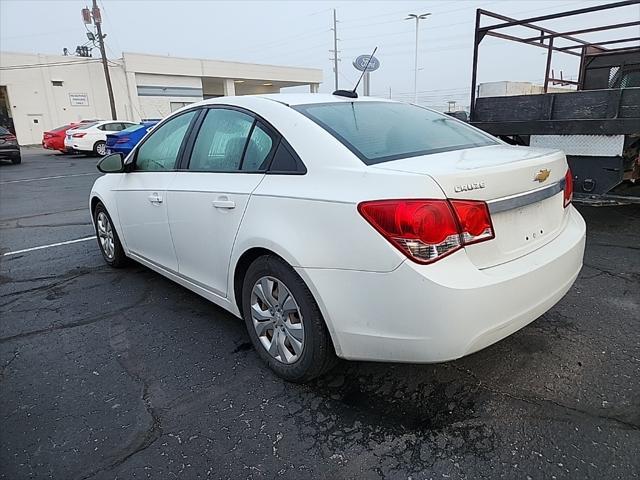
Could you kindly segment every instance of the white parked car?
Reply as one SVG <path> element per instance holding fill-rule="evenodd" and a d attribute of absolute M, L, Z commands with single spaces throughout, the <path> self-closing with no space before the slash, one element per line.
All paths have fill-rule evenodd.
<path fill-rule="evenodd" d="M 73 128 L 66 131 L 64 143 L 65 149 L 70 152 L 76 151 L 86 153 L 91 153 L 102 156 L 106 155 L 106 135 L 109 133 L 118 132 L 135 124 L 136 123 L 125 121 L 96 121 L 81 124 Z"/>
<path fill-rule="evenodd" d="M 104 157 L 98 168 L 107 174 L 96 180 L 89 199 L 99 245 L 107 263 L 118 268 L 130 257 L 245 319 L 250 337 L 259 354 L 280 377 L 303 382 L 328 370 L 336 356 L 347 359 L 402 362 L 443 362 L 475 352 L 517 331 L 546 312 L 567 293 L 582 267 L 586 224 L 571 204 L 573 182 L 563 152 L 510 146 L 456 119 L 421 107 L 371 98 L 354 99 L 322 94 L 290 94 L 218 98 L 187 106 L 159 123 L 124 160 L 117 154 Z"/>

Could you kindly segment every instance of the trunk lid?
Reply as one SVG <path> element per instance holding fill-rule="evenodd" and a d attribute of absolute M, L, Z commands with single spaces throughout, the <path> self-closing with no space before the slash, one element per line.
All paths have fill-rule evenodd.
<path fill-rule="evenodd" d="M 489 206 L 495 235 L 495 239 L 464 247 L 471 261 L 479 268 L 486 268 L 513 260 L 539 248 L 555 238 L 561 231 L 565 214 L 562 188 L 567 167 L 565 155 L 561 151 L 502 145 L 496 145 L 409 158 L 376 164 L 373 168 L 385 169 L 427 175 L 437 182 L 447 197 L 453 199 L 484 200 Z"/>

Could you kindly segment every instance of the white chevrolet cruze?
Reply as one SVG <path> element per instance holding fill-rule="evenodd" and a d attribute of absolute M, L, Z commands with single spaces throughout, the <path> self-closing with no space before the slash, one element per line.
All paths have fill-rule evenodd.
<path fill-rule="evenodd" d="M 64 143 L 65 149 L 70 152 L 77 151 L 75 152 L 90 153 L 102 156 L 106 154 L 106 137 L 108 133 L 115 133 L 136 124 L 128 121 L 96 121 L 81 124 L 73 128 L 66 131 Z"/>
<path fill-rule="evenodd" d="M 563 152 L 510 146 L 456 119 L 417 106 L 370 98 L 355 99 L 317 93 L 217 98 L 194 104 L 172 114 L 151 131 L 124 160 L 118 153 L 103 158 L 98 169 L 107 174 L 96 180 L 90 195 L 90 209 L 105 262 L 118 268 L 130 257 L 243 318 L 257 352 L 277 374 L 291 381 L 306 381 L 332 367 L 336 356 L 346 359 L 403 362 L 443 362 L 475 352 L 517 331 L 550 309 L 570 289 L 582 266 L 586 224 L 571 204 L 572 180 Z"/>

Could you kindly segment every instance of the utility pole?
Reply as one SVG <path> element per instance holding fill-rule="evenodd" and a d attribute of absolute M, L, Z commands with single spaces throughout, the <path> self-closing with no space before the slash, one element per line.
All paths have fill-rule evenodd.
<path fill-rule="evenodd" d="M 419 44 L 418 40 L 419 36 L 419 21 L 427 18 L 427 17 L 432 14 L 428 13 L 423 14 L 408 14 L 405 20 L 415 19 L 415 50 L 414 69 L 415 67 L 414 76 L 414 103 L 417 103 L 417 89 L 418 67 L 418 48 Z"/>
<path fill-rule="evenodd" d="M 116 121 L 117 116 L 113 91 L 108 65 L 108 61 L 105 49 L 104 40 L 105 35 L 103 35 L 101 25 L 101 15 L 100 10 L 97 4 L 97 0 L 93 0 L 93 7 L 91 12 L 91 16 L 96 27 L 97 33 L 97 38 L 101 54 L 101 58 L 104 71 L 105 77 L 109 98 L 112 119 Z M 83 13 L 84 18 L 86 24 L 86 15 Z"/>
<path fill-rule="evenodd" d="M 338 90 L 338 60 L 339 62 L 338 54 L 338 50 L 337 43 L 338 45 L 337 30 L 337 18 L 336 9 L 333 9 L 333 28 L 332 28 L 334 36 L 334 47 L 331 51 L 334 55 L 332 59 L 334 63 L 335 90 Z"/>

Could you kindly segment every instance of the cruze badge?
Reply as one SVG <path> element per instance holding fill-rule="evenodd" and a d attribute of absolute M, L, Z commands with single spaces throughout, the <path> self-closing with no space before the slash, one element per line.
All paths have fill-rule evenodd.
<path fill-rule="evenodd" d="M 542 169 L 535 175 L 533 180 L 538 182 L 541 183 L 547 180 L 550 174 L 550 170 L 546 169 Z"/>
<path fill-rule="evenodd" d="M 456 185 L 453 190 L 457 193 L 461 192 L 468 191 L 485 188 L 485 182 L 483 181 L 478 181 L 480 182 L 476 182 L 460 185 Z"/>

